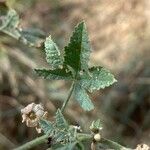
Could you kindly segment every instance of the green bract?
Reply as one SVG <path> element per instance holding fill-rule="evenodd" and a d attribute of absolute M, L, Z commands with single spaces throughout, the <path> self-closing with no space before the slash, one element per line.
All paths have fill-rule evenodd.
<path fill-rule="evenodd" d="M 64 57 L 61 53 L 59 49 L 55 43 L 52 40 L 50 36 L 46 38 L 45 45 L 45 49 L 46 59 L 49 64 L 51 67 L 51 69 L 35 69 L 36 73 L 40 76 L 46 79 L 57 80 L 74 80 L 75 82 L 74 95 L 75 99 L 79 102 L 80 106 L 85 110 L 89 111 L 93 109 L 94 108 L 93 104 L 88 95 L 86 91 L 92 92 L 96 90 L 102 89 L 109 86 L 113 84 L 116 80 L 112 74 L 106 69 L 102 67 L 95 67 L 89 68 L 88 65 L 89 58 L 91 51 L 86 26 L 84 22 L 81 22 L 76 26 L 69 43 L 64 49 Z"/>
<path fill-rule="evenodd" d="M 96 132 L 100 132 L 98 131 L 102 129 L 102 125 L 100 119 L 97 120 L 92 122 L 91 126 L 90 127 L 91 131 Z"/>
<path fill-rule="evenodd" d="M 71 128 L 65 119 L 60 110 L 61 109 L 58 109 L 55 116 L 55 120 L 56 121 L 52 122 L 45 120 L 40 120 L 40 126 L 44 132 L 44 133 L 48 135 L 48 137 L 52 137 L 53 143 L 53 147 L 56 149 L 60 147 L 63 147 L 69 150 L 69 148 L 74 147 L 77 141 L 76 136 L 76 132 L 74 128 Z M 69 143 L 66 145 L 64 144 Z"/>

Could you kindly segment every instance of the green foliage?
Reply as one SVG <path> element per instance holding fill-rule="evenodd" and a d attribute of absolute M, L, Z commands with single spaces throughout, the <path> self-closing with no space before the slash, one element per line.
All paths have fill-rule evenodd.
<path fill-rule="evenodd" d="M 85 24 L 86 23 L 82 22 L 76 26 L 72 36 L 71 37 L 69 44 L 65 48 L 64 64 L 65 64 L 71 67 L 77 72 L 81 70 L 89 71 L 88 70 L 88 62 L 90 54 L 90 47 L 88 39 L 88 36 Z"/>
<path fill-rule="evenodd" d="M 35 69 L 36 74 L 44 79 L 57 80 L 69 80 L 73 81 L 72 87 L 70 91 L 69 95 L 61 110 L 58 109 L 55 116 L 55 121 L 52 122 L 42 119 L 39 121 L 39 125 L 42 129 L 46 135 L 38 139 L 38 138 L 20 147 L 18 150 L 26 149 L 27 148 L 31 148 L 37 144 L 44 142 L 47 137 L 52 138 L 52 149 L 59 150 L 80 150 L 85 148 L 82 142 L 88 140 L 93 140 L 93 134 L 78 133 L 79 129 L 77 126 L 72 126 L 68 124 L 62 113 L 65 107 L 71 96 L 72 92 L 74 92 L 74 96 L 82 108 L 87 111 L 94 109 L 94 106 L 87 93 L 88 92 L 92 92 L 96 90 L 103 89 L 111 85 L 117 81 L 112 74 L 106 69 L 102 67 L 95 67 L 89 68 L 88 63 L 91 51 L 87 30 L 84 22 L 81 22 L 76 26 L 69 43 L 64 49 L 64 58 L 57 46 L 53 41 L 50 36 L 46 38 L 46 40 L 44 44 L 47 64 L 48 63 L 52 69 Z M 18 27 L 19 21 L 19 16 L 14 10 L 10 9 L 5 10 L 5 4 L 0 13 L 0 31 L 16 39 L 21 41 L 25 44 L 27 44 L 31 46 L 40 47 L 45 35 L 42 31 L 35 29 L 22 29 Z M 120 150 L 126 148 L 112 141 L 102 138 L 99 143 L 105 147 L 112 148 Z M 92 121 L 90 128 L 94 134 L 99 133 L 99 131 L 102 127 L 100 120 Z M 11 6 L 13 2 L 8 0 L 8 4 Z M 91 144 L 97 144 L 96 142 Z"/>
<path fill-rule="evenodd" d="M 67 131 L 69 126 L 67 122 L 63 116 L 59 108 L 56 113 L 55 120 L 56 118 L 56 126 L 61 129 L 67 129 Z"/>
<path fill-rule="evenodd" d="M 106 87 L 110 86 L 111 85 L 116 82 L 116 80 L 113 75 L 109 72 L 110 71 L 102 67 L 93 67 L 89 69 L 90 75 L 89 75 L 85 73 L 84 73 L 82 77 L 81 75 L 81 80 L 80 82 L 82 86 L 83 87 L 89 91 L 90 92 L 92 92 L 96 90 L 103 89 Z"/>
<path fill-rule="evenodd" d="M 63 64 L 63 61 L 61 57 L 60 51 L 57 46 L 53 41 L 50 36 L 47 38 L 46 37 L 45 46 L 46 58 L 47 62 L 51 65 L 52 68 L 61 68 Z"/>
<path fill-rule="evenodd" d="M 19 22 L 19 17 L 17 13 L 15 12 L 17 11 L 11 10 L 8 11 L 6 16 L 4 16 L 4 20 L 3 18 L 0 28 L 0 30 L 1 30 L 5 33 L 17 39 L 19 39 L 21 35 L 20 34 L 19 30 L 17 29 Z"/>
<path fill-rule="evenodd" d="M 53 70 L 43 69 L 35 69 L 35 73 L 36 72 L 38 76 L 45 78 L 43 79 L 58 80 L 63 80 L 61 79 L 65 80 L 69 80 L 73 78 L 71 72 L 66 72 L 66 70 L 64 69 L 57 69 Z"/>
<path fill-rule="evenodd" d="M 88 65 L 89 58 L 91 50 L 88 38 L 87 30 L 84 22 L 81 22 L 76 26 L 72 36 L 71 36 L 69 44 L 64 49 L 64 63 L 61 54 L 60 56 L 60 51 L 57 46 L 52 40 L 51 37 L 48 37 L 45 42 L 45 46 L 46 58 L 47 62 L 49 63 L 53 70 L 39 69 L 35 70 L 38 75 L 45 78 L 46 79 L 54 79 L 61 80 L 59 79 L 70 80 L 75 80 L 75 87 L 74 94 L 75 98 L 79 103 L 82 108 L 87 111 L 91 111 L 94 107 L 86 91 L 92 92 L 96 90 L 102 89 L 111 85 L 116 81 L 113 75 L 106 69 L 102 67 L 95 67 L 89 68 Z"/>
<path fill-rule="evenodd" d="M 55 120 L 54 122 L 50 122 L 46 120 L 40 120 L 40 126 L 44 132 L 46 134 L 50 137 L 51 137 L 54 143 L 53 142 L 54 146 L 55 147 L 59 147 L 59 146 L 67 149 L 68 147 L 68 149 L 72 147 L 72 148 L 74 147 L 76 142 L 77 142 L 76 137 L 76 130 L 70 126 L 69 125 L 62 114 L 60 110 L 61 109 L 58 109 L 55 116 Z M 69 143 L 71 144 L 66 144 Z M 55 144 L 56 142 L 56 146 Z"/>
<path fill-rule="evenodd" d="M 43 40 L 44 38 L 45 40 L 45 35 L 41 30 L 37 29 L 22 29 L 18 26 L 20 21 L 19 19 L 19 15 L 17 14 L 15 10 L 12 9 L 8 10 L 6 9 L 8 8 L 5 8 L 6 14 L 1 14 L 2 17 L 0 25 L 0 32 L 2 32 L 16 39 L 21 41 L 25 44 L 27 44 L 31 46 L 39 47 L 41 43 Z"/>
<path fill-rule="evenodd" d="M 77 83 L 76 87 L 75 85 L 74 95 L 76 99 L 79 103 L 82 108 L 87 111 L 89 111 L 93 109 L 94 107 L 94 106 L 89 97 L 84 88 L 78 83 Z"/>
<path fill-rule="evenodd" d="M 56 113 L 55 120 L 55 133 L 54 137 L 58 143 L 59 142 L 60 142 L 64 144 L 74 142 L 76 137 L 75 130 L 73 128 L 69 127 L 69 125 L 62 114 L 59 108 Z"/>

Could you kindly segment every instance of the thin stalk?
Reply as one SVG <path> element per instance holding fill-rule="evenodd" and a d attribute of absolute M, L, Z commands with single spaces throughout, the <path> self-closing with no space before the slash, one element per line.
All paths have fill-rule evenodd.
<path fill-rule="evenodd" d="M 75 85 L 75 81 L 73 81 L 71 86 L 70 89 L 67 99 L 65 100 L 61 108 L 61 112 L 63 113 L 72 95 Z"/>
<path fill-rule="evenodd" d="M 15 150 L 28 150 L 36 146 L 46 142 L 48 137 L 47 135 L 43 135 L 43 136 L 37 138 L 31 141 L 26 143 L 23 145 L 19 147 L 14 149 Z"/>
<path fill-rule="evenodd" d="M 91 134 L 77 133 L 77 140 L 81 142 L 91 140 L 93 139 L 93 135 Z"/>
<path fill-rule="evenodd" d="M 125 147 L 115 142 L 105 138 L 102 138 L 99 143 L 101 143 L 101 144 L 106 146 L 112 149 L 119 150 L 132 150 L 130 149 Z"/>

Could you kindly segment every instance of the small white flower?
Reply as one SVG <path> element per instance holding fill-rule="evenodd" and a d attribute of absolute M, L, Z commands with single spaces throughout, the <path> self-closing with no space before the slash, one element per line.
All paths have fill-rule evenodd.
<path fill-rule="evenodd" d="M 25 108 L 21 109 L 22 117 L 22 122 L 25 122 L 28 127 L 35 127 L 38 133 L 41 133 L 41 129 L 39 125 L 39 120 L 42 119 L 46 119 L 47 117 L 47 113 L 48 115 L 47 111 L 44 111 L 44 109 L 42 105 L 40 104 L 30 103 L 32 104 L 27 105 Z"/>

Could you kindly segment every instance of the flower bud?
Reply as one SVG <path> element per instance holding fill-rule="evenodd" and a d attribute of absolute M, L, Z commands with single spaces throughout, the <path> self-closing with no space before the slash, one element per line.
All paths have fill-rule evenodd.
<path fill-rule="evenodd" d="M 98 142 L 101 140 L 101 135 L 98 133 L 94 135 L 94 139 L 97 143 Z"/>

